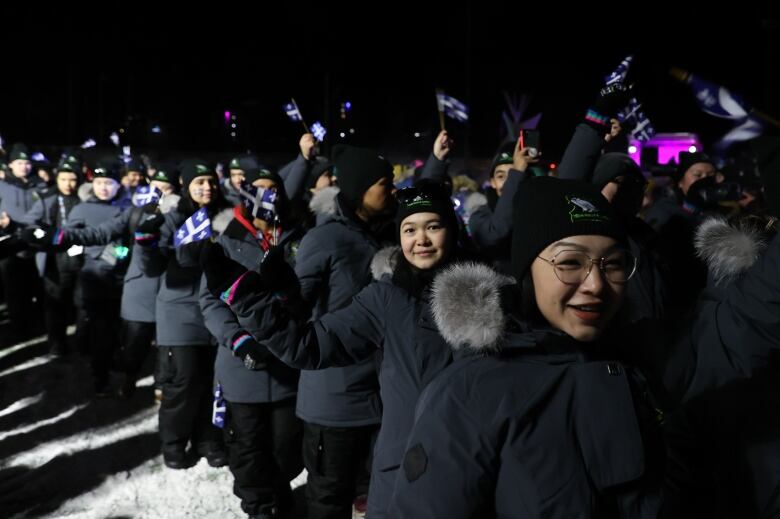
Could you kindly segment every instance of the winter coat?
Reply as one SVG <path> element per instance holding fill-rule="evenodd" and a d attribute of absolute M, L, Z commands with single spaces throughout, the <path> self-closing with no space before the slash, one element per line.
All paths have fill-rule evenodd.
<path fill-rule="evenodd" d="M 232 303 L 231 307 L 247 330 L 259 339 L 278 322 L 288 323 L 268 341 L 261 341 L 277 356 L 291 366 L 306 370 L 350 365 L 372 357 L 380 349 L 379 382 L 383 408 L 381 429 L 375 443 L 369 500 L 369 515 L 376 518 L 385 516 L 395 479 L 402 460 L 406 439 L 412 426 L 414 406 L 423 388 L 452 361 L 452 352 L 436 330 L 429 304 L 430 291 L 428 286 L 418 297 L 397 272 L 400 252 L 399 247 L 388 247 L 377 253 L 370 267 L 376 281 L 360 291 L 348 306 L 326 314 L 306 326 L 302 326 L 281 309 L 275 313 L 266 302 L 267 298 L 255 293 Z"/>
<path fill-rule="evenodd" d="M 123 279 L 128 268 L 129 258 L 118 252 L 120 247 L 126 247 L 130 244 L 128 236 L 107 244 L 91 245 L 84 248 L 84 264 L 79 274 L 81 296 L 84 301 L 98 301 L 106 299 L 121 299 Z M 86 201 L 75 206 L 68 216 L 68 225 L 65 229 L 66 234 L 70 228 L 78 228 L 84 226 L 96 226 L 121 214 L 124 209 L 115 203 L 118 198 L 118 194 L 114 201 L 109 202 L 101 201 L 93 196 Z"/>
<path fill-rule="evenodd" d="M 301 242 L 296 257 L 295 271 L 300 282 L 303 301 L 312 311 L 313 319 L 347 306 L 355 295 L 371 281 L 370 263 L 380 244 L 370 230 L 345 208 L 338 199 L 336 187 L 320 190 L 313 198 L 310 206 L 319 212 L 317 226 L 308 231 Z M 336 367 L 315 371 L 303 371 L 300 377 L 296 413 L 304 421 L 329 427 L 354 427 L 379 424 L 381 416 L 381 403 L 374 355 L 369 355 L 361 361 L 345 367 Z M 353 348 L 368 348 L 372 346 L 355 344 Z"/>
<path fill-rule="evenodd" d="M 150 276 L 143 273 L 141 269 L 140 246 L 136 245 L 131 245 L 129 264 L 123 282 L 120 317 L 125 320 L 150 323 L 155 321 L 155 304 L 160 285 L 160 275 Z M 132 236 L 143 216 L 143 208 L 137 207 L 131 207 L 113 218 L 102 222 L 95 226 L 90 226 L 83 228 L 68 229 L 68 239 L 74 243 L 85 245 L 107 245 L 113 241 Z M 168 212 L 179 199 L 178 195 L 169 195 L 169 199 L 160 207 Z"/>
<path fill-rule="evenodd" d="M 136 247 L 135 251 L 139 253 L 141 271 L 149 277 L 160 276 L 160 286 L 156 302 L 156 343 L 161 346 L 180 346 L 211 345 L 213 339 L 205 325 L 199 302 L 201 287 L 202 270 L 200 264 L 200 254 L 206 240 L 197 241 L 178 247 L 173 246 L 175 233 L 192 214 L 188 206 L 192 203 L 182 197 L 176 208 L 163 215 L 165 219 L 161 228 L 157 247 L 148 246 Z M 226 227 L 226 223 L 232 216 L 232 208 L 221 210 L 217 216 L 215 209 L 209 212 L 212 219 L 212 230 L 218 232 Z"/>
<path fill-rule="evenodd" d="M 679 327 L 665 326 L 652 319 L 622 327 L 617 322 L 596 343 L 579 343 L 556 329 L 532 329 L 501 309 L 501 291 L 513 281 L 486 269 L 465 266 L 440 274 L 434 283 L 433 313 L 442 336 L 457 349 L 456 359 L 421 395 L 403 463 L 403 474 L 398 476 L 389 515 L 396 517 L 657 517 L 662 504 L 666 453 L 661 426 L 667 413 L 678 405 L 754 375 L 780 347 L 780 240 L 774 239 L 766 254 L 740 279 L 728 287 L 721 298 L 702 297 L 695 315 Z"/>
<path fill-rule="evenodd" d="M 222 385 L 224 398 L 231 403 L 265 403 L 281 401 L 296 396 L 299 371 L 291 368 L 280 361 L 271 359 L 267 368 L 256 370 L 248 370 L 240 358 L 232 354 L 232 341 L 243 329 L 228 306 L 209 292 L 204 277 L 200 293 L 200 304 L 206 326 L 210 332 L 217 340 L 219 346 L 215 363 L 215 379 Z M 256 238 L 236 219 L 232 219 L 216 242 L 223 247 L 226 255 L 248 269 L 258 271 L 265 253 L 259 245 Z M 301 229 L 294 228 L 284 230 L 277 245 L 284 247 L 289 263 L 294 266 L 300 239 L 303 233 Z M 264 315 L 271 311 L 269 304 L 254 309 Z"/>

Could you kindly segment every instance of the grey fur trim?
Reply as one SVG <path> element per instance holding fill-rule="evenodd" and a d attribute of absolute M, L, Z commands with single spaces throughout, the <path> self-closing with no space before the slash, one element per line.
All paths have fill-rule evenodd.
<path fill-rule="evenodd" d="M 337 206 L 336 201 L 336 196 L 339 192 L 339 188 L 331 186 L 332 187 L 327 187 L 315 192 L 309 204 L 310 209 L 316 214 L 335 215 Z"/>
<path fill-rule="evenodd" d="M 232 208 L 228 208 L 220 211 L 212 220 L 212 230 L 220 234 L 222 234 L 227 227 L 230 222 L 234 219 L 234 213 Z"/>
<path fill-rule="evenodd" d="M 389 246 L 383 248 L 376 253 L 372 259 L 370 267 L 372 275 L 375 280 L 379 280 L 385 275 L 392 275 L 398 260 L 398 254 L 402 253 L 399 246 Z"/>
<path fill-rule="evenodd" d="M 501 305 L 501 287 L 516 283 L 513 278 L 502 275 L 485 265 L 474 263 L 461 263 L 449 267 L 435 278 L 432 288 L 432 311 L 434 319 L 443 338 L 456 350 L 465 348 L 480 352 L 499 350 L 507 321 Z"/>
<path fill-rule="evenodd" d="M 92 188 L 92 183 L 84 183 L 79 186 L 77 192 L 78 196 L 81 201 L 85 202 L 90 199 L 93 193 Z"/>
<path fill-rule="evenodd" d="M 740 225 L 732 226 L 725 219 L 714 217 L 703 221 L 695 231 L 694 242 L 697 256 L 706 263 L 710 274 L 717 285 L 725 284 L 737 277 L 755 263 L 767 246 L 765 239 L 756 231 Z"/>
<path fill-rule="evenodd" d="M 162 214 L 166 214 L 177 207 L 181 197 L 176 194 L 170 194 L 168 195 L 164 195 L 161 199 L 158 206 Z"/>
<path fill-rule="evenodd" d="M 479 208 L 488 204 L 487 198 L 484 194 L 475 192 L 468 196 L 464 202 L 464 206 L 466 213 L 470 215 L 474 213 Z"/>

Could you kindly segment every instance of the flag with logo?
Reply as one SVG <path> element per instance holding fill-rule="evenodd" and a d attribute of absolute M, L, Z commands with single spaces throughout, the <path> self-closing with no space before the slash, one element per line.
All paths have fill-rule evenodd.
<path fill-rule="evenodd" d="M 295 122 L 299 122 L 302 121 L 302 116 L 295 102 L 291 102 L 284 105 L 285 112 L 290 119 Z"/>
<path fill-rule="evenodd" d="M 253 186 L 245 181 L 242 181 L 239 188 L 239 192 L 243 204 L 252 216 L 268 222 L 273 222 L 276 215 L 276 204 L 278 197 L 276 191 Z"/>
<path fill-rule="evenodd" d="M 185 221 L 183 225 L 179 228 L 174 237 L 174 247 L 176 247 L 205 239 L 212 235 L 211 223 L 205 207 L 199 209 L 190 217 Z"/>
<path fill-rule="evenodd" d="M 159 202 L 162 196 L 162 192 L 157 188 L 150 186 L 139 186 L 136 190 L 132 197 L 132 204 L 137 207 L 142 207 L 148 204 Z"/>

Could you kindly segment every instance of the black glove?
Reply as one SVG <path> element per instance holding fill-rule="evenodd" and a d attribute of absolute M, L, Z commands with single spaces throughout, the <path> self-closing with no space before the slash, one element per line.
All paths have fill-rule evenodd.
<path fill-rule="evenodd" d="M 20 237 L 23 241 L 32 246 L 42 248 L 57 248 L 66 247 L 70 245 L 69 241 L 64 230 L 46 225 L 29 226 L 21 230 Z"/>
<path fill-rule="evenodd" d="M 138 232 L 147 234 L 158 234 L 165 220 L 164 215 L 157 213 L 148 214 L 144 209 L 145 216 L 138 225 L 136 229 Z"/>
<path fill-rule="evenodd" d="M 299 287 L 299 283 L 298 278 L 293 268 L 289 265 L 285 259 L 285 251 L 283 246 L 271 247 L 262 260 L 260 267 L 260 273 L 264 285 L 269 291 L 274 292 L 294 293 L 298 291 Z"/>
<path fill-rule="evenodd" d="M 228 304 L 234 299 L 239 290 L 253 290 L 258 287 L 260 276 L 255 272 L 249 271 L 240 264 L 227 257 L 222 246 L 217 243 L 208 242 L 203 248 L 200 257 L 200 264 L 206 278 L 207 287 L 210 293 Z"/>
<path fill-rule="evenodd" d="M 234 355 L 238 357 L 243 361 L 246 368 L 252 370 L 259 370 L 267 367 L 269 358 L 272 357 L 268 349 L 257 342 L 249 333 L 241 331 L 237 333 L 232 342 L 232 350 Z"/>
<path fill-rule="evenodd" d="M 137 244 L 147 247 L 153 247 L 157 245 L 160 233 L 160 229 L 165 220 L 163 214 L 147 214 L 143 218 L 136 228 L 134 236 Z"/>
<path fill-rule="evenodd" d="M 599 95 L 588 111 L 585 118 L 585 122 L 592 126 L 600 132 L 605 132 L 609 131 L 611 124 L 610 119 L 616 117 L 617 113 L 627 105 L 631 96 L 631 88 L 619 82 L 604 87 L 600 90 Z"/>

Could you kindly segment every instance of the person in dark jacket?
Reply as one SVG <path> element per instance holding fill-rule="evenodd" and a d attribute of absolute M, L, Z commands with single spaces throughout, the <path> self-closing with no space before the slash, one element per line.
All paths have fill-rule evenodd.
<path fill-rule="evenodd" d="M 160 281 L 159 276 L 147 276 L 141 270 L 137 245 L 133 245 L 127 270 L 124 277 L 120 306 L 121 328 L 120 352 L 116 359 L 118 368 L 124 373 L 124 380 L 119 390 L 121 396 L 129 397 L 134 394 L 137 379 L 155 336 L 155 303 Z M 150 186 L 163 194 L 159 203 L 133 207 L 120 213 L 110 220 L 104 220 L 97 225 L 63 230 L 59 225 L 41 232 L 28 234 L 36 245 L 51 244 L 53 233 L 61 243 L 59 248 L 105 245 L 133 236 L 138 226 L 147 215 L 158 208 L 163 215 L 175 208 L 180 199 L 175 193 L 179 184 L 179 174 L 173 165 L 158 164 L 151 173 L 149 180 Z"/>
<path fill-rule="evenodd" d="M 94 380 L 94 391 L 99 396 L 106 396 L 109 390 L 109 374 L 113 354 L 119 338 L 120 321 L 119 317 L 123 278 L 128 266 L 129 240 L 127 236 L 107 245 L 90 246 L 84 249 L 84 263 L 78 275 L 80 290 L 80 303 L 85 315 L 85 331 L 88 342 Z M 92 194 L 87 200 L 75 206 L 68 216 L 68 225 L 65 229 L 88 225 L 96 226 L 119 215 L 124 207 L 119 202 L 123 196 L 120 180 L 120 165 L 112 161 L 103 160 L 93 169 Z M 60 241 L 56 235 L 54 241 Z"/>
<path fill-rule="evenodd" d="M 512 229 L 512 211 L 514 194 L 520 182 L 525 178 L 528 167 L 538 161 L 540 157 L 531 157 L 529 148 L 521 148 L 519 141 L 503 147 L 494 158 L 490 167 L 490 189 L 486 194 L 476 193 L 469 196 L 465 203 L 468 215 L 468 226 L 470 235 L 479 253 L 491 261 L 501 270 L 508 270 L 509 246 Z M 432 155 L 426 162 L 420 178 L 444 182 L 446 175 L 445 160 L 451 149 L 451 145 L 447 132 L 441 132 L 435 141 Z"/>
<path fill-rule="evenodd" d="M 37 329 L 38 321 L 33 302 L 38 295 L 40 284 L 32 254 L 26 250 L 0 259 L 0 277 L 11 323 L 16 336 L 20 339 Z M 24 216 L 41 197 L 38 190 L 44 186 L 37 176 L 31 175 L 32 167 L 31 157 L 25 145 L 17 142 L 11 149 L 8 159 L 8 164 L 10 171 L 0 183 L 0 231 L 4 234 L 14 234 L 24 226 L 23 221 Z"/>
<path fill-rule="evenodd" d="M 221 196 L 215 171 L 200 159 L 189 159 L 180 166 L 182 194 L 176 208 L 165 214 L 154 214 L 139 224 L 135 236 L 142 272 L 149 277 L 161 276 L 156 303 L 156 341 L 158 349 L 157 381 L 162 387 L 162 400 L 159 413 L 159 427 L 164 461 L 167 467 L 175 469 L 188 468 L 195 460 L 195 455 L 205 456 L 211 466 L 224 466 L 227 462 L 219 430 L 211 424 L 212 395 L 211 391 L 216 350 L 212 337 L 205 326 L 199 303 L 201 277 L 200 256 L 205 240 L 193 241 L 174 248 L 174 237 L 187 220 L 200 208 L 206 208 L 214 230 L 221 227 L 219 221 L 231 217 L 232 211 Z M 187 452 L 187 446 L 191 443 L 192 448 Z"/>
<path fill-rule="evenodd" d="M 515 280 L 483 268 L 459 266 L 439 275 L 434 283 L 433 313 L 442 336 L 455 348 L 455 360 L 421 395 L 390 509 L 391 517 L 657 517 L 661 513 L 666 453 L 662 429 L 665 413 L 677 403 L 752 374 L 780 344 L 780 330 L 777 301 L 780 241 L 774 240 L 762 259 L 719 300 L 702 300 L 695 316 L 681 327 L 665 327 L 654 321 L 626 325 L 619 315 L 627 281 L 633 274 L 636 265 L 626 247 L 626 235 L 596 187 L 579 181 L 539 178 L 523 183 L 517 193 L 512 252 Z"/>
<path fill-rule="evenodd" d="M 215 365 L 215 381 L 221 386 L 226 405 L 224 436 L 230 468 L 234 478 L 233 492 L 241 499 L 241 507 L 251 518 L 290 517 L 294 503 L 289 483 L 303 468 L 301 453 L 302 439 L 302 424 L 294 414 L 299 372 L 268 356 L 254 357 L 256 341 L 244 330 L 226 304 L 207 290 L 207 285 L 203 282 L 200 294 L 200 303 L 206 326 L 219 343 Z M 221 247 L 227 255 L 247 269 L 258 270 L 266 255 L 272 248 L 283 249 L 284 260 L 294 266 L 297 249 L 305 230 L 291 218 L 281 178 L 263 167 L 244 167 L 245 184 L 240 187 L 245 202 L 233 208 L 233 218 L 217 239 L 215 247 Z M 257 201 L 268 192 L 276 193 L 272 211 Z M 272 311 L 268 308 L 257 311 Z"/>
<path fill-rule="evenodd" d="M 304 325 L 305 317 L 268 304 L 269 294 L 243 289 L 247 296 L 232 299 L 231 308 L 249 332 L 289 365 L 303 369 L 318 369 L 355 363 L 371 356 L 380 348 L 382 355 L 378 372 L 383 406 L 382 425 L 375 445 L 368 502 L 368 516 L 374 518 L 385 517 L 395 478 L 401 463 L 405 441 L 412 423 L 414 406 L 421 391 L 452 359 L 451 351 L 435 329 L 429 305 L 431 281 L 438 272 L 460 254 L 457 248 L 459 225 L 447 188 L 443 184 L 421 181 L 418 186 L 398 191 L 399 208 L 396 217 L 396 228 L 401 246 L 383 249 L 375 255 L 371 266 L 375 281 L 356 295 L 351 304 Z M 277 322 L 286 324 L 269 336 L 266 331 L 277 327 Z M 234 270 L 222 268 L 222 273 Z"/>
<path fill-rule="evenodd" d="M 44 318 L 50 353 L 57 355 L 64 355 L 70 352 L 67 340 L 66 329 L 77 307 L 74 300 L 79 270 L 83 265 L 84 259 L 78 248 L 74 249 L 67 248 L 67 250 L 46 250 L 36 253 L 35 259 L 39 275 L 43 281 L 44 295 Z M 79 204 L 80 200 L 76 193 L 81 180 L 81 172 L 66 161 L 57 166 L 55 181 L 57 192 L 36 202 L 30 210 L 22 219 L 22 223 L 31 226 L 30 232 L 23 232 L 22 239 L 27 238 L 34 246 L 44 242 L 49 246 L 53 246 L 51 233 L 40 231 L 36 237 L 34 230 L 41 227 L 62 229 L 67 226 L 69 216 L 73 208 Z"/>
<path fill-rule="evenodd" d="M 297 252 L 295 272 L 300 282 L 302 300 L 316 318 L 348 305 L 354 295 L 371 281 L 369 266 L 373 256 L 379 249 L 388 218 L 394 211 L 392 167 L 384 158 L 369 150 L 346 146 L 334 150 L 334 161 L 341 191 L 327 187 L 314 196 L 311 205 L 329 214 L 324 220 L 306 234 Z M 352 366 L 302 372 L 299 383 L 296 413 L 304 422 L 304 463 L 308 471 L 307 498 L 309 518 L 350 518 L 358 477 L 365 463 L 381 417 L 381 406 L 374 358 L 371 356 Z"/>
<path fill-rule="evenodd" d="M 679 162 L 672 177 L 673 183 L 668 196 L 659 199 L 646 211 L 645 220 L 658 234 L 657 247 L 659 253 L 668 263 L 670 293 L 668 299 L 670 311 L 687 310 L 693 303 L 700 292 L 706 285 L 706 267 L 696 256 L 693 243 L 695 229 L 708 212 L 697 200 L 694 195 L 697 189 L 691 189 L 696 183 L 711 181 L 717 172 L 714 160 L 702 152 L 691 153 L 681 152 L 679 156 Z"/>

